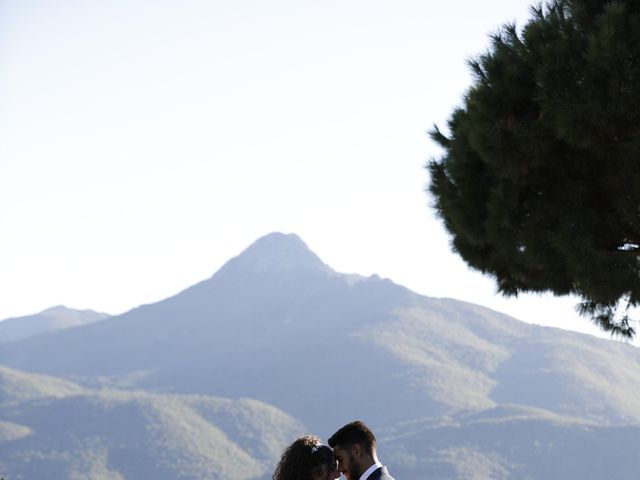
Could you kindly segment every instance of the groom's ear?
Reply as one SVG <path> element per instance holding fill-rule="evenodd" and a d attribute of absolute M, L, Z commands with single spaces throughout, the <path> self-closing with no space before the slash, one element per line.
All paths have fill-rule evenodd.
<path fill-rule="evenodd" d="M 354 457 L 359 458 L 362 456 L 363 450 L 362 452 L 362 448 L 359 444 L 355 443 L 351 446 L 351 452 Z"/>

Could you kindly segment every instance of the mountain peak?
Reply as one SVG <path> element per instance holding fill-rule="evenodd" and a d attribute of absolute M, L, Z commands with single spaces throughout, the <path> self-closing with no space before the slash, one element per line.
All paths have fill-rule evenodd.
<path fill-rule="evenodd" d="M 286 234 L 278 232 L 274 232 L 258 239 L 239 255 L 228 262 L 220 271 L 236 270 L 254 273 L 272 272 L 279 273 L 301 272 L 332 273 L 332 269 L 328 266 L 314 253 L 308 247 L 296 234 Z"/>
<path fill-rule="evenodd" d="M 60 314 L 72 312 L 73 310 L 63 305 L 58 305 L 46 309 L 39 313 L 42 314 Z"/>

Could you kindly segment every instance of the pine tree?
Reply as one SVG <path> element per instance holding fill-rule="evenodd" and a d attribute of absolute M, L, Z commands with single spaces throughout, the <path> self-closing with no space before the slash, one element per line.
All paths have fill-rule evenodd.
<path fill-rule="evenodd" d="M 495 278 L 500 293 L 513 296 L 521 292 L 551 292 L 557 295 L 577 294 L 581 299 L 579 311 L 613 334 L 631 338 L 635 333 L 629 311 L 640 301 L 640 0 L 617 1 L 581 0 L 555 0 L 531 9 L 531 17 L 520 33 L 513 24 L 504 26 L 494 35 L 488 52 L 469 62 L 475 80 L 465 96 L 463 106 L 453 112 L 448 123 L 449 137 L 435 127 L 430 136 L 444 149 L 443 157 L 429 161 L 430 186 L 435 208 L 452 236 L 452 247 L 472 267 Z"/>

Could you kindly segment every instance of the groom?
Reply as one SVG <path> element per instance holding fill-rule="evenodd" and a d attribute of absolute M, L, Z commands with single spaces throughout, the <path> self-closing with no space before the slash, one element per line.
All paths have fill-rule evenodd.
<path fill-rule="evenodd" d="M 328 439 L 328 445 L 333 448 L 335 457 L 338 462 L 338 469 L 346 476 L 347 480 L 395 480 L 390 475 L 386 467 L 379 462 L 376 451 L 376 440 L 372 431 L 362 421 L 354 421 L 342 427 Z"/>

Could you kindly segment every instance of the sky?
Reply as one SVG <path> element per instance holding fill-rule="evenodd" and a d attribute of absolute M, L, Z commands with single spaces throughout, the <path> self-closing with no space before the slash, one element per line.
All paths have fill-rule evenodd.
<path fill-rule="evenodd" d="M 472 81 L 466 61 L 488 49 L 489 35 L 509 21 L 521 27 L 529 16 L 529 1 L 514 0 L 427 2 L 423 0 L 365 1 L 152 0 L 74 1 L 3 0 L 0 4 L 0 277 L 0 319 L 31 314 L 56 305 L 119 314 L 139 305 L 156 302 L 208 277 L 259 237 L 275 231 L 298 234 L 335 271 L 385 277 L 427 296 L 455 298 L 499 310 L 524 321 L 595 334 L 599 331 L 574 311 L 577 299 L 533 294 L 507 300 L 497 294 L 494 282 L 469 268 L 450 250 L 449 237 L 431 207 L 425 163 L 442 153 L 426 134 L 436 124 L 443 127 Z"/>

